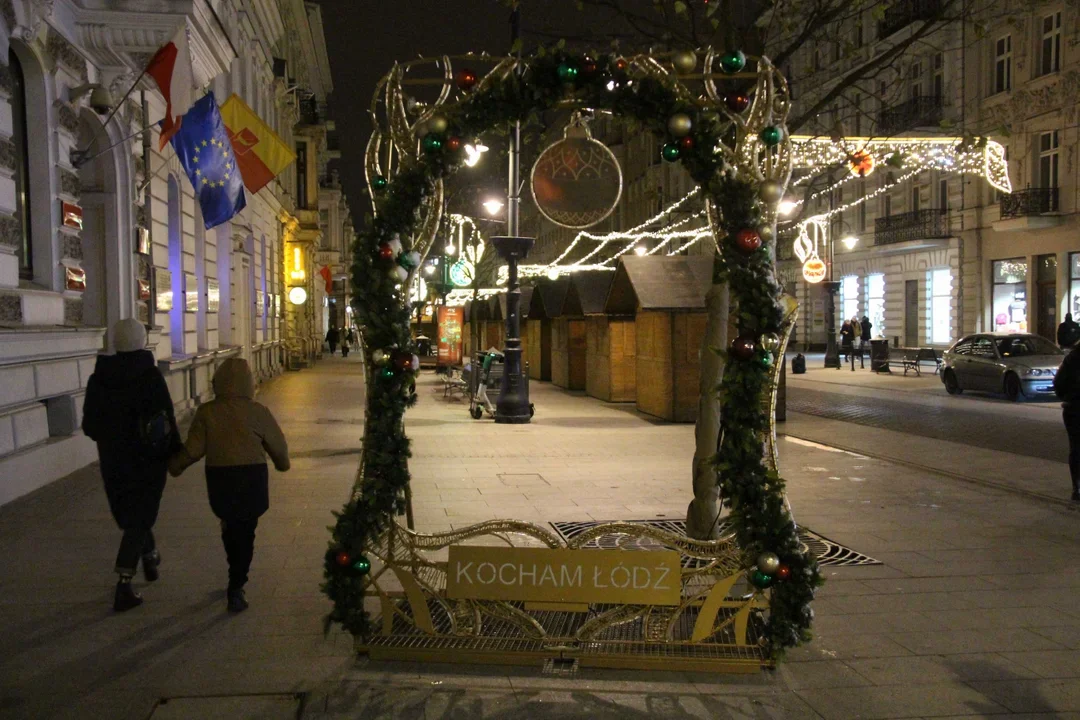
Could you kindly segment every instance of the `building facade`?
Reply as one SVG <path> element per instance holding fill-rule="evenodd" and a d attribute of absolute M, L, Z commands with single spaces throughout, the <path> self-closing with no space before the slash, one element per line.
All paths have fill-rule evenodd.
<path fill-rule="evenodd" d="M 320 163 L 325 152 L 325 116 L 318 113 L 332 89 L 318 5 L 297 0 L 169 0 L 102 3 L 89 0 L 0 0 L 0 225 L 0 504 L 97 460 L 95 447 L 80 431 L 83 394 L 97 354 L 109 351 L 108 326 L 134 316 L 148 325 L 150 342 L 181 417 L 212 397 L 210 378 L 224 357 L 246 357 L 261 382 L 290 365 L 302 368 L 319 355 L 324 328 L 320 310 L 326 296 L 317 253 L 327 232 L 320 211 Z M 230 221 L 206 231 L 192 187 L 170 146 L 159 151 L 156 123 L 166 112 L 154 82 L 141 74 L 152 54 L 182 27 L 187 29 L 196 86 L 214 93 L 219 104 L 235 93 L 297 151 L 298 161 L 258 194 L 247 193 L 247 207 Z"/>
<path fill-rule="evenodd" d="M 907 178 L 885 167 L 810 200 L 801 216 L 829 213 L 828 228 L 835 255 L 833 278 L 841 285 L 836 300 L 836 328 L 847 317 L 869 315 L 876 335 L 900 346 L 947 346 L 961 335 L 977 331 L 1031 331 L 1052 339 L 1065 313 L 1080 311 L 1080 237 L 1077 233 L 1077 105 L 1080 77 L 1069 65 L 1080 38 L 1080 17 L 1074 3 L 977 1 L 963 4 L 966 18 L 938 26 L 872 78 L 846 90 L 798 132 L 830 136 L 890 138 L 985 135 L 1005 145 L 1013 193 L 1000 193 L 979 176 L 926 171 Z M 830 29 L 824 41 L 807 43 L 784 69 L 792 84 L 795 113 L 813 106 L 845 72 L 904 40 L 940 11 L 943 2 L 900 0 L 879 15 L 869 6 L 861 22 Z M 816 345 L 825 343 L 825 285 L 807 285 L 790 250 L 793 234 L 786 234 L 779 249 L 782 279 L 804 306 L 795 342 Z M 831 184 L 842 179 L 848 170 L 838 167 Z"/>

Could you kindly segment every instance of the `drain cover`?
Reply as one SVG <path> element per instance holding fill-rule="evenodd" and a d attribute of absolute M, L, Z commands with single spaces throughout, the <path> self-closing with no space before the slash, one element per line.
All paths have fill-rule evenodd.
<path fill-rule="evenodd" d="M 802 526 L 799 530 L 800 538 L 817 558 L 820 565 L 832 566 L 881 565 L 879 561 L 822 536 Z M 587 543 L 584 547 L 611 549 L 650 550 L 661 548 L 662 544 L 650 538 L 638 538 L 617 534 L 603 535 Z M 605 523 L 595 521 L 578 521 L 574 522 L 551 522 L 552 526 L 559 535 L 568 540 L 591 528 Z M 645 524 L 673 533 L 685 535 L 685 520 L 663 520 L 627 521 L 636 524 Z M 721 533 L 726 529 L 726 523 L 721 523 Z M 692 559 L 686 558 L 686 562 L 696 564 Z"/>
<path fill-rule="evenodd" d="M 550 658 L 545 661 L 543 669 L 543 674 L 550 675 L 561 675 L 563 676 L 576 674 L 578 670 L 578 660 L 575 658 Z"/>
<path fill-rule="evenodd" d="M 306 693 L 290 693 L 288 694 L 263 694 L 222 696 L 162 698 L 155 706 L 150 716 L 150 720 L 189 720 L 193 718 L 228 718 L 232 720 L 296 720 L 301 717 L 306 699 Z"/>

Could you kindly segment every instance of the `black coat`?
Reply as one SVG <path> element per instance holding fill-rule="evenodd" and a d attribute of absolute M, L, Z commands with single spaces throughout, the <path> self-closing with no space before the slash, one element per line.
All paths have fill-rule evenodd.
<path fill-rule="evenodd" d="M 1066 410 L 1075 412 L 1080 410 L 1080 346 L 1072 349 L 1066 356 L 1055 376 L 1053 386 L 1055 393 L 1063 402 Z"/>
<path fill-rule="evenodd" d="M 1072 320 L 1066 320 L 1061 323 L 1057 330 L 1057 344 L 1063 348 L 1069 348 L 1076 345 L 1080 331 L 1080 325 Z"/>
<path fill-rule="evenodd" d="M 138 417 L 148 411 L 165 410 L 173 428 L 173 443 L 176 448 L 180 447 L 173 406 L 168 388 L 152 354 L 147 349 L 108 356 L 98 356 L 94 372 L 89 380 L 84 403 L 82 427 L 85 434 L 97 443 L 101 471 L 112 514 L 119 527 L 126 530 L 130 527 L 153 527 L 166 479 L 167 457 L 148 458 L 138 438 Z"/>

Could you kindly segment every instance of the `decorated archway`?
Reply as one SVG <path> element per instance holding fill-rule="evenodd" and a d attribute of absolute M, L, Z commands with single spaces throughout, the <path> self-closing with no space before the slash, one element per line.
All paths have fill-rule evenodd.
<path fill-rule="evenodd" d="M 755 662 L 776 660 L 784 650 L 809 638 L 813 593 L 820 580 L 816 561 L 800 543 L 777 468 L 772 411 L 777 369 L 794 316 L 794 307 L 783 299 L 774 275 L 776 210 L 790 175 L 793 155 L 784 124 L 789 107 L 785 80 L 766 59 L 706 50 L 700 63 L 696 54 L 585 57 L 561 53 L 500 61 L 481 79 L 471 68 L 452 73 L 450 58 L 442 58 L 443 91 L 438 101 L 409 121 L 402 85 L 408 65 L 396 65 L 382 84 L 390 124 L 369 143 L 366 172 L 375 197 L 375 221 L 358 239 L 354 255 L 355 315 L 363 330 L 368 371 L 367 413 L 362 457 L 353 494 L 338 517 L 325 560 L 326 592 L 335 605 L 327 620 L 341 624 L 369 647 L 376 633 L 363 603 L 366 593 L 378 594 L 383 612 L 382 636 L 395 635 L 403 624 L 427 640 L 478 637 L 485 617 L 508 623 L 539 645 L 596 640 L 606 628 L 637 619 L 643 629 L 639 641 L 701 647 L 724 635 L 735 650 Z M 681 162 L 701 189 L 716 248 L 715 279 L 728 285 L 738 318 L 738 334 L 726 348 L 712 348 L 725 362 L 719 393 L 723 406 L 714 476 L 730 508 L 730 531 L 718 540 L 704 541 L 614 523 L 614 531 L 641 534 L 681 555 L 681 580 L 674 600 L 655 606 L 645 601 L 596 605 L 570 635 L 554 633 L 518 602 L 451 597 L 446 559 L 425 559 L 422 553 L 448 547 L 476 536 L 517 534 L 553 550 L 575 549 L 589 537 L 567 544 L 540 527 L 503 520 L 436 537 L 401 529 L 394 519 L 404 511 L 409 482 L 409 441 L 404 432 L 403 414 L 415 401 L 416 361 L 410 341 L 408 287 L 432 244 L 442 211 L 443 181 L 467 160 L 465 146 L 485 132 L 553 108 L 602 110 L 631 120 L 666 140 L 664 160 Z M 709 322 L 728 324 L 726 308 Z M 454 84 L 461 92 L 460 100 L 448 100 Z M 393 575 L 396 590 L 380 583 Z"/>

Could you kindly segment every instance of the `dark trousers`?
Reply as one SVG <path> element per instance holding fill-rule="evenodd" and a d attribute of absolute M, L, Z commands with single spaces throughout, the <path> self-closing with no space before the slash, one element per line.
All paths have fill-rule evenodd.
<path fill-rule="evenodd" d="M 156 548 L 155 540 L 151 528 L 144 526 L 131 526 L 124 531 L 116 559 L 115 570 L 120 575 L 131 577 L 135 575 L 140 557 L 148 555 L 154 552 Z"/>
<path fill-rule="evenodd" d="M 229 567 L 229 589 L 241 589 L 248 581 L 248 574 L 253 557 L 255 535 L 258 519 L 226 520 L 221 520 L 222 538 Z"/>
<path fill-rule="evenodd" d="M 334 354 L 336 350 L 337 342 L 335 341 L 328 341 L 329 348 L 330 350 L 330 354 L 332 355 Z"/>
<path fill-rule="evenodd" d="M 342 355 L 343 357 L 347 357 L 350 349 L 348 343 L 344 343 L 342 346 Z"/>
<path fill-rule="evenodd" d="M 1066 409 L 1063 413 L 1063 418 L 1069 441 L 1069 465 L 1073 491 L 1080 491 L 1080 409 Z"/>

